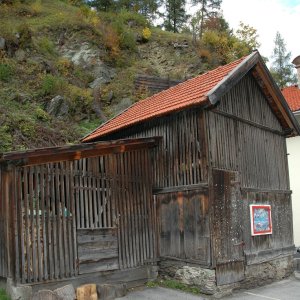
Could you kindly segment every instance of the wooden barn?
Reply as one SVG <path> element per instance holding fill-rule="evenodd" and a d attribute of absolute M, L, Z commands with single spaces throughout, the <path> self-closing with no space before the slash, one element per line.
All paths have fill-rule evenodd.
<path fill-rule="evenodd" d="M 203 290 L 214 293 L 221 286 L 239 282 L 240 286 L 250 286 L 289 275 L 293 268 L 292 258 L 294 251 L 291 198 L 289 182 L 286 143 L 285 138 L 299 134 L 300 128 L 257 50 L 248 56 L 189 80 L 134 104 L 126 110 L 99 127 L 83 139 L 83 143 L 128 138 L 163 137 L 158 147 L 153 150 L 152 158 L 153 170 L 153 202 L 156 212 L 158 228 L 157 235 L 158 255 L 160 272 L 179 279 L 183 277 L 185 282 L 195 284 L 195 276 Z M 200 277 L 213 281 L 213 288 L 208 288 Z M 197 273 L 191 280 L 187 280 L 192 271 Z"/>
<path fill-rule="evenodd" d="M 76 287 L 84 283 L 119 282 L 135 286 L 157 277 L 158 272 L 197 286 L 204 292 L 214 294 L 224 287 L 245 287 L 288 276 L 292 272 L 294 250 L 291 199 L 285 138 L 300 133 L 299 127 L 258 52 L 170 88 L 135 104 L 85 137 L 82 144 L 2 154 L 0 158 L 0 277 L 8 278 L 11 285 L 31 294 L 42 287 L 53 289 L 71 282 Z"/>

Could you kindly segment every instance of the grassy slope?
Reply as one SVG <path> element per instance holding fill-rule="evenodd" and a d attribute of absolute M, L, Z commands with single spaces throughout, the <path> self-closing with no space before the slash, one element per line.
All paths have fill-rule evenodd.
<path fill-rule="evenodd" d="M 200 70 L 195 71 L 190 67 L 197 64 L 198 57 L 192 49 L 174 49 L 173 42 L 189 39 L 185 36 L 167 33 L 155 28 L 151 28 L 152 35 L 147 44 L 137 44 L 134 37 L 142 31 L 148 24 L 142 17 L 123 12 L 118 15 L 101 13 L 99 17 L 85 8 L 79 8 L 62 1 L 47 0 L 41 1 L 37 0 L 11 5 L 1 5 L 0 12 L 0 36 L 5 38 L 10 51 L 0 52 L 0 151 L 6 151 L 78 142 L 79 138 L 100 124 L 100 120 L 95 116 L 92 107 L 93 100 L 92 91 L 87 84 L 94 79 L 89 73 L 59 55 L 57 43 L 62 32 L 67 32 L 68 43 L 84 41 L 99 48 L 100 58 L 108 64 L 116 68 L 116 76 L 112 82 L 104 87 L 102 91 L 102 99 L 105 113 L 109 118 L 113 113 L 111 106 L 125 97 L 129 97 L 135 101 L 146 95 L 134 92 L 134 76 L 139 73 L 180 78 L 193 75 Z M 46 108 L 50 100 L 58 94 L 68 99 L 70 108 L 68 116 L 63 118 L 55 118 L 47 113 Z M 18 60 L 14 52 L 19 49 L 25 52 L 26 60 Z M 112 102 L 107 100 L 112 91 L 114 95 Z"/>

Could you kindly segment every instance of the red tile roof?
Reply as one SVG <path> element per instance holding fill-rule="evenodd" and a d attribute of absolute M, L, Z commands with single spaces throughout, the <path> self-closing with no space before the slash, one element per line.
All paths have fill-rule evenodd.
<path fill-rule="evenodd" d="M 246 58 L 242 58 L 224 66 L 221 66 L 213 70 L 186 81 L 134 104 L 118 115 L 103 124 L 83 139 L 83 142 L 87 142 L 96 139 L 96 138 L 139 123 L 148 120 L 193 106 L 206 103 L 208 99 L 207 96 L 208 92 L 224 79 L 228 74 L 241 64 L 241 62 Z"/>
<path fill-rule="evenodd" d="M 283 88 L 281 91 L 285 98 L 289 106 L 292 111 L 296 111 L 300 110 L 300 88 L 299 90 L 298 86 L 291 86 L 289 87 Z"/>

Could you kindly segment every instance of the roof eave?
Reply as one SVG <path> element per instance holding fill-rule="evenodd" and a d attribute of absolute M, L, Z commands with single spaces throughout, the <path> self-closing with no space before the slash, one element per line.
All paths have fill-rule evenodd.
<path fill-rule="evenodd" d="M 230 72 L 212 89 L 208 92 L 207 96 L 211 104 L 211 105 L 215 105 L 220 100 L 223 95 L 227 92 L 244 76 L 253 68 L 259 66 L 260 74 L 262 79 L 266 84 L 270 90 L 270 94 L 275 98 L 277 105 L 279 104 L 279 110 L 289 127 L 286 130 L 286 136 L 291 136 L 300 135 L 300 126 L 295 118 L 281 92 L 260 55 L 258 51 L 255 51 L 246 58 Z"/>
<path fill-rule="evenodd" d="M 255 51 L 247 57 L 231 71 L 213 88 L 208 92 L 207 96 L 211 104 L 211 105 L 215 105 L 225 93 L 231 89 L 243 76 L 247 74 L 250 69 L 257 63 L 259 59 L 259 55 L 258 51 Z"/>

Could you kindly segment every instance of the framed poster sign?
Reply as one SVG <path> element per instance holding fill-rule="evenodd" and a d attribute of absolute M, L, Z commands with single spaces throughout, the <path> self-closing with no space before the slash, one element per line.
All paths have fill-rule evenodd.
<path fill-rule="evenodd" d="M 251 232 L 252 236 L 272 234 L 272 225 L 271 210 L 271 206 L 269 205 L 260 205 L 252 204 L 254 205 L 250 205 L 251 226 Z"/>

